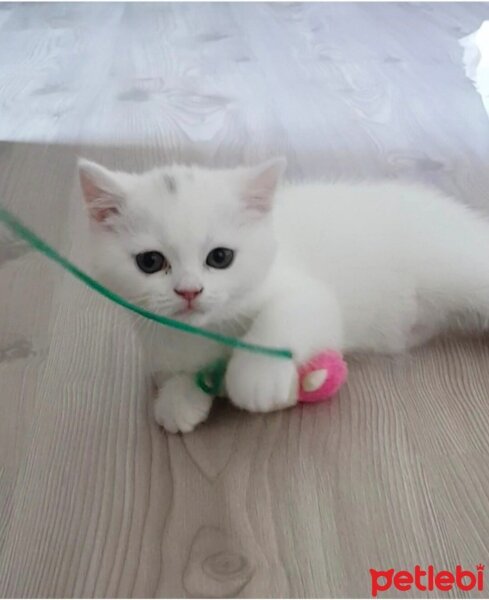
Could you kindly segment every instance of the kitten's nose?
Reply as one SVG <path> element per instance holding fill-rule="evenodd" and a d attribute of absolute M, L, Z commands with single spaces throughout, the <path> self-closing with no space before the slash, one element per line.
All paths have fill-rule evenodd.
<path fill-rule="evenodd" d="M 196 297 L 202 293 L 203 289 L 204 288 L 196 289 L 179 289 L 175 288 L 174 290 L 176 294 L 182 297 L 188 302 L 189 302 L 193 301 Z"/>

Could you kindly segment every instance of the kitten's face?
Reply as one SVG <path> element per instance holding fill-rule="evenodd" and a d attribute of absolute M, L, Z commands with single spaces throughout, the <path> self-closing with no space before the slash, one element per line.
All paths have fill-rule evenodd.
<path fill-rule="evenodd" d="M 94 270 L 107 285 L 125 297 L 159 314 L 200 325 L 206 325 L 239 319 L 244 304 L 265 279 L 274 258 L 275 248 L 271 217 L 274 191 L 285 164 L 281 159 L 254 168 L 216 171 L 191 167 L 176 166 L 139 175 L 111 172 L 93 163 L 80 161 L 80 178 L 92 225 L 91 253 Z"/>

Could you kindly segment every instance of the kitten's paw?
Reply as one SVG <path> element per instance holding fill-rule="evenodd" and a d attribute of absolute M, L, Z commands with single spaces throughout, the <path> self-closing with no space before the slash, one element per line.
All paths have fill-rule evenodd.
<path fill-rule="evenodd" d="M 268 412 L 285 408 L 296 404 L 297 400 L 293 386 L 297 377 L 295 365 L 292 361 L 251 355 L 252 354 L 236 351 L 229 363 L 226 376 L 226 386 L 228 395 L 232 403 L 238 407 L 253 412 Z"/>
<path fill-rule="evenodd" d="M 174 376 L 166 381 L 160 389 L 154 405 L 154 416 L 157 423 L 162 426 L 170 433 L 187 433 L 192 431 L 197 425 L 206 420 L 212 404 L 212 398 L 197 387 L 192 377 L 182 374 Z"/>

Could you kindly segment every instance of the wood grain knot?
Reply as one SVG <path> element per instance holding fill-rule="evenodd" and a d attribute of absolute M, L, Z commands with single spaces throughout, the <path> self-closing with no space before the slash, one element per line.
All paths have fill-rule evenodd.
<path fill-rule="evenodd" d="M 208 557 L 203 561 L 202 566 L 204 572 L 211 577 L 218 579 L 223 579 L 237 575 L 241 572 L 246 572 L 249 566 L 246 558 L 240 554 L 223 551 Z"/>
<path fill-rule="evenodd" d="M 145 102 L 149 100 L 150 96 L 148 92 L 142 89 L 136 88 L 132 88 L 132 89 L 122 92 L 117 96 L 118 100 L 125 102 Z"/>
<path fill-rule="evenodd" d="M 19 339 L 14 341 L 8 345 L 0 349 L 0 363 L 23 359 L 35 354 L 32 348 L 32 345 L 30 341 L 23 339 Z"/>
<path fill-rule="evenodd" d="M 31 251 L 29 247 L 26 243 L 15 240 L 5 239 L 0 239 L 0 265 L 8 261 L 16 259 Z M 0 235 L 2 233 L 0 230 Z"/>
<path fill-rule="evenodd" d="M 254 571 L 253 567 L 238 545 L 236 541 L 219 528 L 213 527 L 203 527 L 196 534 L 191 547 L 183 578 L 183 584 L 186 591 L 192 597 L 231 597 L 237 595 L 247 584 L 251 579 Z"/>

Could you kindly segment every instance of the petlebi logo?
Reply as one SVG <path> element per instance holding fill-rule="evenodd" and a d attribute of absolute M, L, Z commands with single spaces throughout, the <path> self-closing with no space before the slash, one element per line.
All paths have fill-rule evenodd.
<path fill-rule="evenodd" d="M 424 568 L 417 564 L 413 571 L 403 570 L 395 571 L 395 569 L 381 570 L 370 569 L 371 581 L 371 595 L 376 598 L 380 592 L 385 592 L 393 588 L 402 592 L 408 592 L 414 588 L 420 591 L 430 591 L 436 590 L 447 592 L 455 588 L 461 591 L 470 591 L 475 589 L 481 592 L 484 588 L 484 564 L 478 564 L 474 570 L 465 569 L 461 565 L 457 565 L 454 571 L 444 570 L 437 571 L 432 564 Z"/>

